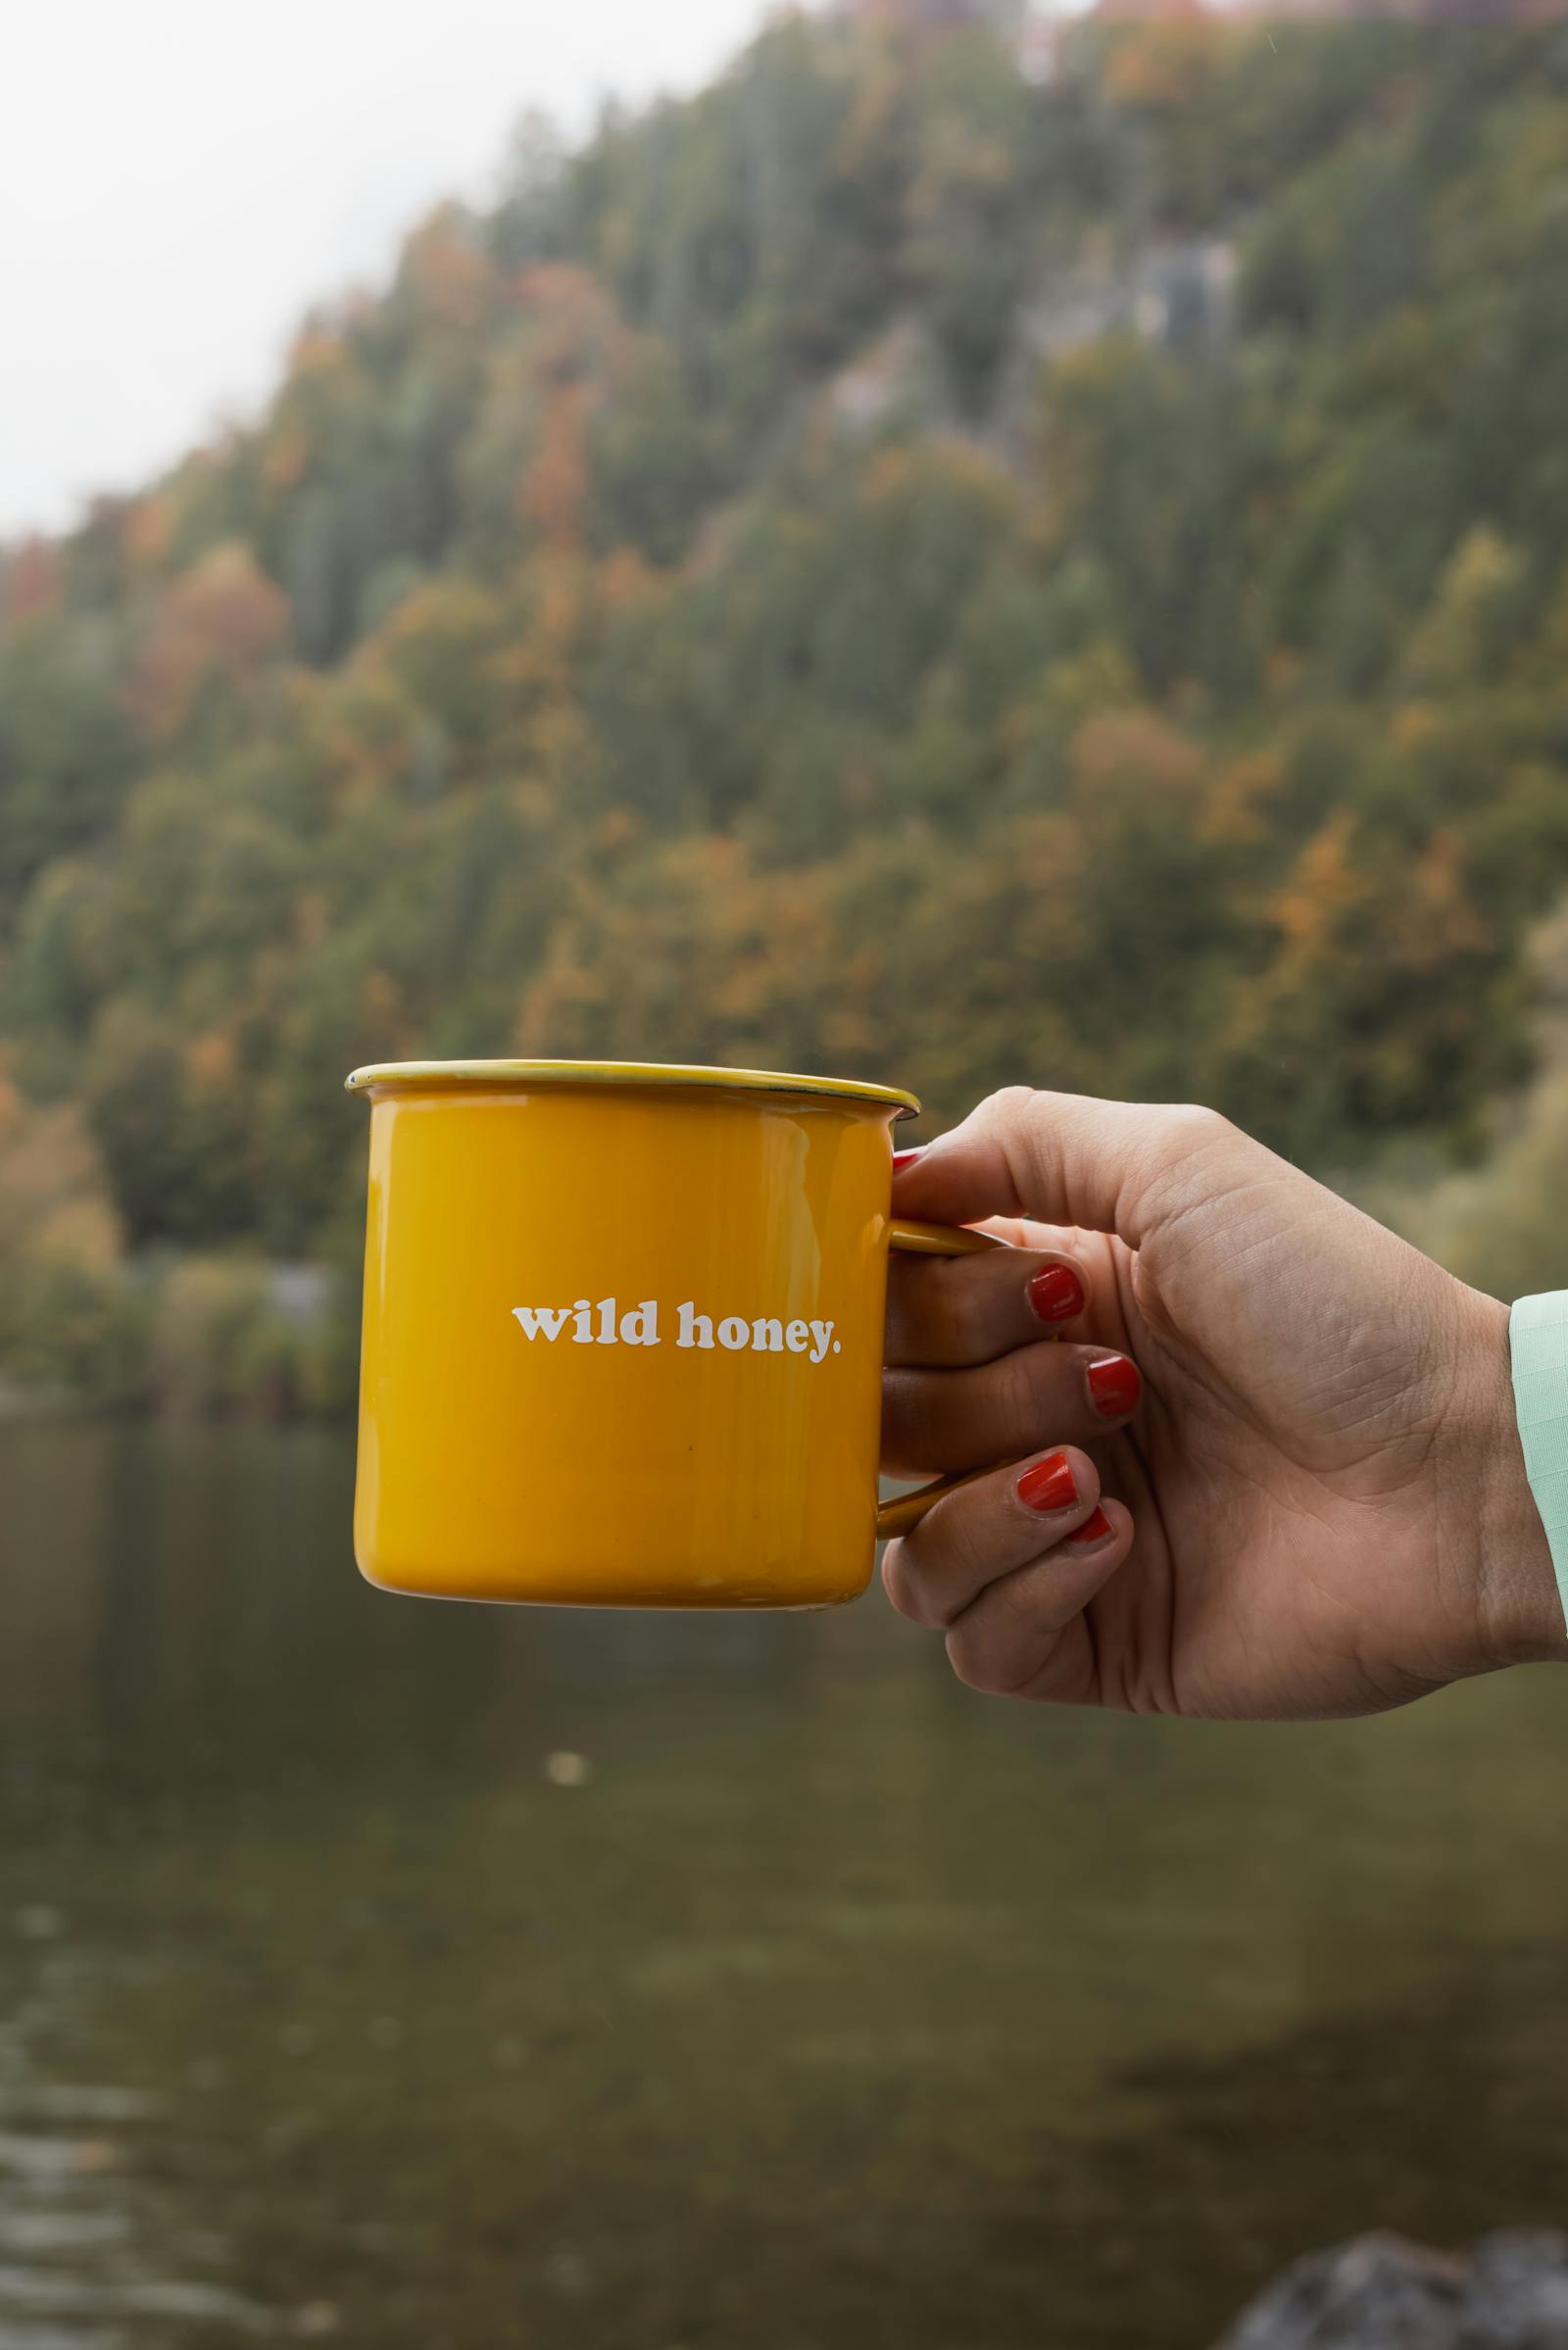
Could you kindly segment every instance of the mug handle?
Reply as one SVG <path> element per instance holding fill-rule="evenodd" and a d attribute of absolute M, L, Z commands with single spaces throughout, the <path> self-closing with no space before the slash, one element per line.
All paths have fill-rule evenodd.
<path fill-rule="evenodd" d="M 910 1252 L 950 1257 L 1005 1248 L 1011 1245 L 997 1237 L 969 1229 L 894 1220 L 889 1229 L 889 1247 Z M 965 1475 L 940 1478 L 877 1507 L 876 1539 L 884 1542 L 908 1531 L 939 1498 L 990 1471 L 980 1470 Z"/>

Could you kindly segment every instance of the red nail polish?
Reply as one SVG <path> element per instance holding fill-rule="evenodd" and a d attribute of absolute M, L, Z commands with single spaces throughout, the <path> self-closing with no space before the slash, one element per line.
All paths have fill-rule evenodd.
<path fill-rule="evenodd" d="M 1064 1452 L 1057 1450 L 1022 1473 L 1017 1482 L 1016 1491 L 1021 1500 L 1031 1509 L 1044 1514 L 1069 1509 L 1077 1503 L 1079 1495 L 1071 1467 Z"/>
<path fill-rule="evenodd" d="M 1125 1356 L 1113 1355 L 1092 1363 L 1087 1369 L 1087 1382 L 1091 1397 L 1097 1410 L 1105 1418 L 1119 1418 L 1130 1414 L 1136 1407 L 1142 1395 L 1143 1381 L 1137 1367 Z"/>
<path fill-rule="evenodd" d="M 919 1146 L 894 1151 L 892 1157 L 893 1171 L 897 1173 L 923 1155 L 924 1146 Z"/>
<path fill-rule="evenodd" d="M 1051 1266 L 1037 1273 L 1027 1285 L 1027 1293 L 1032 1309 L 1043 1322 L 1054 1323 L 1071 1319 L 1082 1312 L 1086 1303 L 1086 1293 L 1081 1279 L 1069 1266 Z"/>
<path fill-rule="evenodd" d="M 1063 1539 L 1068 1542 L 1086 1547 L 1103 1541 L 1113 1532 L 1110 1522 L 1102 1508 L 1097 1506 L 1089 1519 Z"/>

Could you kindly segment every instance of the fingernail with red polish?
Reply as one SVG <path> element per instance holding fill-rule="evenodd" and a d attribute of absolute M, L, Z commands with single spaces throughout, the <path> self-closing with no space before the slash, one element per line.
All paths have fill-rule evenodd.
<path fill-rule="evenodd" d="M 1079 1499 L 1076 1482 L 1065 1453 L 1058 1450 L 1028 1469 L 1018 1479 L 1016 1489 L 1020 1499 L 1031 1509 L 1044 1514 L 1061 1511 L 1073 1507 Z"/>
<path fill-rule="evenodd" d="M 1076 1272 L 1066 1266 L 1050 1266 L 1037 1273 L 1027 1285 L 1027 1293 L 1032 1309 L 1043 1322 L 1055 1323 L 1073 1318 L 1083 1311 L 1086 1301 L 1084 1286 Z"/>
<path fill-rule="evenodd" d="M 1102 1508 L 1097 1506 L 1089 1519 L 1064 1538 L 1067 1542 L 1086 1547 L 1102 1542 L 1113 1534 L 1113 1530 L 1110 1522 Z"/>
<path fill-rule="evenodd" d="M 1087 1384 L 1096 1409 L 1107 1419 L 1128 1416 L 1137 1406 L 1142 1394 L 1143 1380 L 1135 1364 L 1125 1356 L 1113 1355 L 1092 1363 L 1087 1369 Z"/>
<path fill-rule="evenodd" d="M 894 1151 L 892 1157 L 892 1165 L 895 1173 L 901 1171 L 923 1155 L 925 1146 L 919 1146 Z"/>

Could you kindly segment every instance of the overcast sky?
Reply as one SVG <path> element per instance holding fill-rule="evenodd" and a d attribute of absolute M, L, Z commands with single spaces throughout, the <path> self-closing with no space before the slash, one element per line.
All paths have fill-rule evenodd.
<path fill-rule="evenodd" d="M 203 434 L 220 415 L 253 407 L 273 379 L 294 323 L 311 300 L 385 269 L 400 231 L 442 193 L 484 194 L 514 122 L 533 105 L 581 129 L 605 91 L 633 97 L 698 84 L 761 20 L 761 0 L 0 0 L 0 534 L 68 521 L 89 492 L 133 486 Z"/>

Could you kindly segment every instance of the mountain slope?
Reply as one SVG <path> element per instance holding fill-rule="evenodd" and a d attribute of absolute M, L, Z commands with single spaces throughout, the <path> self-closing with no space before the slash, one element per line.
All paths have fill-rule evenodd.
<path fill-rule="evenodd" d="M 1410 1132 L 1461 1144 L 1529 1059 L 1528 928 L 1568 877 L 1568 36 L 1560 26 L 1218 25 L 1200 19 L 1086 26 L 1041 84 L 988 32 L 783 23 L 697 99 L 608 122 L 576 156 L 528 126 L 494 213 L 442 212 L 412 235 L 391 285 L 311 319 L 264 416 L 66 537 L 4 558 L 0 634 L 0 1255 L 7 1246 L 7 1157 L 70 1130 L 75 1220 L 27 1251 L 89 1301 L 115 1291 L 118 1252 L 259 1246 L 276 1256 L 352 1254 L 362 1134 L 335 1089 L 354 1061 L 417 1053 L 608 1053 L 846 1069 L 915 1085 L 944 1116 L 1015 1078 L 1217 1101 L 1299 1155 L 1346 1160 Z M 0 1313 L 0 1365 L 49 1329 L 37 1305 Z"/>

